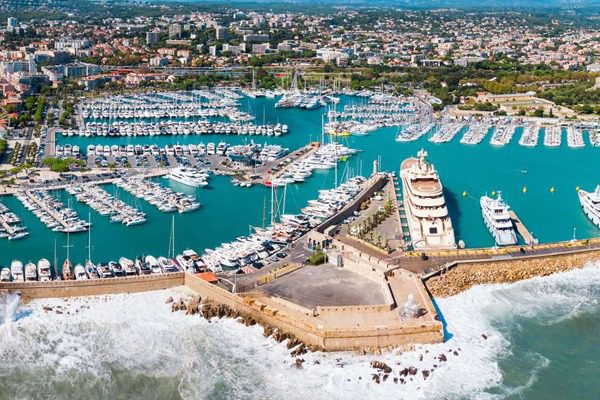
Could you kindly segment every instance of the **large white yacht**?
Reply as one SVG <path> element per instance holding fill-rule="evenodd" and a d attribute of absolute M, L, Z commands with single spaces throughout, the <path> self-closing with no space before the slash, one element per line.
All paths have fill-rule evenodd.
<path fill-rule="evenodd" d="M 583 211 L 592 222 L 600 229 L 600 186 L 599 184 L 593 192 L 587 192 L 583 190 L 578 191 L 579 198 Z"/>
<path fill-rule="evenodd" d="M 413 249 L 452 249 L 456 248 L 454 232 L 444 197 L 442 185 L 437 172 L 432 164 L 426 160 L 427 152 L 422 149 L 417 154 L 418 158 L 408 158 L 402 162 L 400 173 L 403 185 L 403 198 Z"/>
<path fill-rule="evenodd" d="M 203 187 L 209 184 L 206 180 L 207 174 L 192 168 L 185 168 L 181 167 L 172 169 L 166 177 L 171 180 L 188 186 L 195 187 Z"/>
<path fill-rule="evenodd" d="M 513 245 L 517 243 L 517 238 L 509 212 L 509 207 L 502 199 L 501 194 L 500 191 L 495 199 L 487 196 L 482 196 L 480 200 L 480 204 L 484 221 L 485 224 L 492 235 L 497 245 L 502 246 Z"/>

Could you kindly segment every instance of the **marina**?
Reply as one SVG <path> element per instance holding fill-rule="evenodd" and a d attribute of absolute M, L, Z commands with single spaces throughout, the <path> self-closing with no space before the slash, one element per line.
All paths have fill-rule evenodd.
<path fill-rule="evenodd" d="M 28 191 L 20 192 L 14 196 L 21 201 L 26 208 L 33 213 L 50 229 L 55 232 L 68 233 L 74 233 L 87 231 L 90 223 L 81 220 L 75 211 L 69 207 L 64 207 L 64 204 L 56 199 L 48 191 L 39 190 L 35 191 Z"/>
<path fill-rule="evenodd" d="M 181 214 L 195 211 L 200 208 L 200 204 L 195 197 L 160 186 L 158 183 L 139 178 L 124 178 L 115 182 L 116 186 L 132 194 L 138 198 L 146 201 L 157 208 L 160 212 L 168 213 L 177 211 Z"/>
<path fill-rule="evenodd" d="M 523 132 L 519 141 L 520 145 L 529 147 L 533 147 L 537 146 L 540 133 L 540 127 L 537 125 L 532 126 L 528 125 L 524 127 Z"/>
<path fill-rule="evenodd" d="M 108 216 L 111 222 L 119 222 L 126 226 L 138 225 L 146 222 L 145 213 L 114 197 L 97 185 L 90 184 L 67 187 L 66 192 L 73 195 L 77 200 L 86 204 L 103 216 Z"/>
<path fill-rule="evenodd" d="M 193 168 L 210 174 L 206 186 L 192 187 L 170 179 L 152 180 L 161 185 L 202 200 L 203 207 L 176 224 L 184 233 L 181 237 L 186 247 L 199 249 L 215 247 L 247 232 L 248 223 L 232 220 L 233 227 L 218 229 L 215 236 L 194 228 L 208 218 L 215 225 L 219 225 L 217 217 L 208 216 L 208 210 L 227 210 L 241 196 L 247 204 L 254 204 L 245 215 L 253 226 L 262 226 L 265 193 L 261 186 L 274 180 L 280 190 L 287 186 L 288 209 L 296 212 L 321 189 L 335 186 L 347 173 L 354 174 L 377 159 L 383 169 L 397 170 L 402 159 L 424 147 L 434 157 L 444 179 L 449 212 L 458 241 L 462 240 L 468 248 L 494 245 L 482 221 L 478 202 L 473 202 L 471 196 L 461 197 L 459 193 L 481 194 L 502 188 L 504 194 L 544 242 L 571 239 L 573 231 L 559 226 L 576 226 L 579 237 L 596 236 L 595 226 L 589 223 L 579 208 L 574 187 L 595 184 L 594 180 L 566 144 L 555 149 L 564 158 L 570 160 L 572 175 L 570 179 L 557 171 L 547 176 L 539 176 L 538 165 L 544 165 L 544 170 L 553 171 L 553 167 L 543 161 L 544 147 L 534 148 L 541 156 L 531 159 L 531 147 L 511 142 L 503 146 L 491 146 L 483 141 L 499 128 L 510 124 L 503 119 L 495 117 L 456 120 L 465 125 L 461 140 L 453 139 L 435 146 L 428 145 L 436 123 L 408 119 L 401 128 L 381 127 L 374 130 L 378 137 L 361 135 L 344 136 L 327 134 L 326 139 L 360 152 L 346 155 L 337 150 L 330 151 L 328 158 L 338 158 L 339 163 L 323 162 L 321 166 L 329 169 L 315 169 L 302 162 L 306 149 L 315 152 L 307 142 L 321 137 L 323 119 L 329 111 L 324 107 L 314 111 L 274 108 L 276 99 L 265 96 L 238 99 L 241 111 L 264 110 L 264 123 L 288 125 L 292 134 L 266 138 L 263 144 L 254 143 L 250 137 L 229 136 L 226 144 L 218 134 L 205 135 L 201 143 L 195 135 L 161 136 L 128 136 L 119 140 L 109 137 L 57 136 L 57 147 L 67 156 L 79 153 L 80 158 L 88 158 L 88 167 L 105 169 L 114 161 L 119 169 L 148 171 L 147 175 L 168 175 L 171 168 Z M 144 209 L 150 233 L 132 239 L 135 246 L 129 250 L 117 242 L 119 252 L 133 259 L 138 255 L 151 253 L 153 237 L 171 222 L 162 217 L 158 208 Z M 340 94 L 337 108 L 354 107 L 355 115 L 387 107 L 393 112 L 406 108 L 407 119 L 414 112 L 426 114 L 419 100 L 412 101 L 417 111 L 408 106 L 399 106 L 379 100 L 367 101 L 372 92 L 363 97 Z M 51 245 L 40 243 L 38 219 L 29 219 L 28 211 L 7 198 L 6 204 L 23 216 L 30 235 L 11 244 L 13 254 L 25 253 L 26 249 L 19 244 L 38 244 L 40 259 L 53 252 Z M 115 236 L 125 238 L 127 234 L 106 218 L 95 220 L 100 237 Z M 458 165 L 454 165 L 449 154 L 473 160 L 482 170 L 467 172 L 468 179 L 458 179 L 467 173 Z M 560 204 L 563 212 L 559 213 L 556 229 L 542 229 L 544 215 Z M 592 141 L 596 132 L 592 125 L 572 124 Z M 129 204 L 138 205 L 140 200 L 122 189 L 117 197 Z M 498 169 L 485 161 L 491 156 L 516 168 Z M 72 236 L 74 254 L 82 252 L 86 245 L 76 236 Z M 514 121 L 522 139 L 528 126 L 535 127 L 535 123 Z M 99 252 L 114 251 L 99 239 L 95 245 Z M 528 202 L 535 198 L 545 211 L 532 210 Z M 116 188 L 108 184 L 104 189 L 113 196 Z M 60 192 L 55 192 L 65 204 L 70 200 Z M 68 186 L 65 182 L 48 187 L 61 188 Z M 577 150 L 583 152 L 593 151 L 593 146 Z M 59 248 L 64 245 L 64 238 L 58 236 Z M 292 190 L 291 182 L 302 183 Z M 0 261 L 0 265 L 11 263 L 9 259 Z M 552 202 L 545 202 L 546 196 L 552 196 Z M 556 192 L 549 192 L 550 187 L 556 188 Z"/>
<path fill-rule="evenodd" d="M 8 207 L 0 203 L 0 238 L 5 238 L 9 240 L 17 240 L 25 237 L 29 234 L 25 226 L 21 226 L 21 218 L 15 214 L 10 211 Z"/>
<path fill-rule="evenodd" d="M 544 145 L 550 147 L 557 147 L 561 145 L 562 139 L 562 129 L 558 126 L 550 126 L 545 128 Z"/>

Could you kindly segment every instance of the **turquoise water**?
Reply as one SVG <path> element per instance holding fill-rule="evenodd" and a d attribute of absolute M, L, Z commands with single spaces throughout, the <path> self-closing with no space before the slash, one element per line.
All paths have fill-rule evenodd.
<path fill-rule="evenodd" d="M 536 148 L 519 146 L 520 129 L 515 135 L 511 143 L 501 149 L 489 144 L 489 134 L 480 145 L 460 145 L 461 131 L 451 143 L 431 144 L 425 137 L 416 142 L 400 143 L 395 141 L 397 128 L 383 128 L 368 135 L 339 138 L 340 142 L 361 151 L 339 167 L 340 175 L 347 172 L 371 174 L 373 160 L 380 159 L 381 169 L 397 172 L 401 161 L 424 147 L 429 153 L 429 157 L 438 169 L 446 190 L 446 198 L 458 240 L 463 240 L 468 247 L 493 246 L 493 241 L 482 221 L 478 201 L 480 195 L 501 190 L 505 199 L 533 233 L 542 242 L 572 239 L 575 228 L 577 238 L 597 236 L 600 232 L 581 212 L 575 188 L 591 190 L 599 183 L 598 174 L 600 167 L 599 149 L 589 146 L 579 149 L 568 149 L 565 136 L 559 148 L 543 147 L 543 136 Z M 175 216 L 176 249 L 181 250 L 189 247 L 199 251 L 248 233 L 250 225 L 262 225 L 264 200 L 270 198 L 269 189 L 261 187 L 245 188 L 234 187 L 226 177 L 212 177 L 206 189 L 192 189 L 161 179 L 161 183 L 177 190 L 196 194 L 203 207 L 194 213 Z M 321 137 L 321 116 L 326 110 L 273 109 L 274 99 L 241 99 L 242 108 L 257 116 L 257 123 L 267 122 L 289 124 L 290 134 L 278 137 L 206 135 L 200 136 L 101 138 L 59 138 L 60 142 L 80 145 L 84 149 L 90 144 L 146 144 L 203 143 L 225 141 L 233 144 L 251 141 L 274 143 L 294 149 Z M 93 258 L 100 261 L 144 254 L 167 254 L 172 214 L 161 213 L 148 204 L 122 192 L 121 197 L 141 207 L 148 215 L 148 223 L 133 228 L 111 223 L 81 203 L 71 202 L 85 219 L 91 211 L 92 223 Z M 0 265 L 5 265 L 15 258 L 35 261 L 42 257 L 52 260 L 56 240 L 60 264 L 65 254 L 66 235 L 51 232 L 15 198 L 4 196 L 1 200 L 23 218 L 31 234 L 24 240 L 12 242 L 0 239 Z M 306 182 L 288 187 L 286 212 L 297 212 L 308 200 L 316 197 L 319 189 L 333 187 L 334 171 L 318 172 Z M 71 255 L 76 262 L 84 261 L 87 253 L 87 234 L 71 234 Z M 343 102 L 365 102 L 344 97 Z M 57 193 L 66 201 L 69 195 L 64 192 Z M 108 191 L 116 190 L 112 185 L 106 185 Z"/>

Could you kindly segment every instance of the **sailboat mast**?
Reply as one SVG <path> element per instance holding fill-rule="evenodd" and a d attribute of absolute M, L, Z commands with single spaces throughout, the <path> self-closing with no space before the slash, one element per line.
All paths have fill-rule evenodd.
<path fill-rule="evenodd" d="M 91 213 L 88 213 L 88 221 L 89 225 L 88 230 L 88 262 L 91 262 Z"/>
<path fill-rule="evenodd" d="M 57 242 L 55 237 L 54 244 L 54 264 L 53 262 L 55 277 L 57 277 L 58 276 L 57 271 L 57 262 L 58 264 L 57 255 Z"/>
<path fill-rule="evenodd" d="M 263 207 L 263 211 L 262 224 L 262 228 L 264 229 L 266 225 L 266 202 L 267 204 L 266 196 L 266 192 L 264 196 Z"/>
<path fill-rule="evenodd" d="M 281 215 L 285 214 L 286 201 L 287 187 L 287 182 L 284 186 L 283 200 L 282 209 L 280 213 L 280 218 L 281 220 Z"/>

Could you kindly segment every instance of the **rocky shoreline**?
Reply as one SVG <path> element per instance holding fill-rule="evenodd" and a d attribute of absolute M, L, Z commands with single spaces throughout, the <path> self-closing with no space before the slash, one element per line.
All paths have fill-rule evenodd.
<path fill-rule="evenodd" d="M 172 312 L 184 312 L 189 316 L 198 315 L 210 322 L 214 318 L 232 318 L 247 326 L 252 326 L 258 324 L 257 320 L 238 311 L 224 304 L 220 304 L 208 299 L 203 300 L 199 295 L 180 297 L 177 301 L 172 296 L 166 299 L 165 303 L 170 304 Z M 406 384 L 416 379 L 419 372 L 423 380 L 427 380 L 441 364 L 447 361 L 448 357 L 459 356 L 460 348 L 456 349 L 448 349 L 448 355 L 442 353 L 432 358 L 437 362 L 429 368 L 420 369 L 412 365 L 405 366 L 398 362 L 394 365 L 395 369 L 382 361 L 374 360 L 370 362 L 370 367 L 375 371 L 369 375 L 372 381 L 377 384 L 383 383 L 389 380 L 395 384 Z M 261 323 L 264 337 L 273 339 L 279 343 L 287 341 L 286 345 L 290 352 L 290 356 L 294 359 L 291 366 L 302 370 L 305 359 L 300 357 L 305 353 L 319 351 L 307 345 L 291 334 L 270 326 L 265 326 Z M 346 364 L 341 357 L 336 359 L 337 367 L 343 368 Z M 426 350 L 419 355 L 419 361 L 423 361 L 424 355 L 430 352 Z M 320 360 L 314 359 L 313 364 L 320 364 Z M 357 378 L 362 381 L 362 375 Z M 482 335 L 484 339 L 488 338 Z"/>
<path fill-rule="evenodd" d="M 176 301 L 171 297 L 167 298 L 166 303 L 171 305 L 172 312 L 181 311 L 185 311 L 185 315 L 199 315 L 209 321 L 213 318 L 232 318 L 247 326 L 253 326 L 259 323 L 257 320 L 234 309 L 225 304 L 222 304 L 209 300 L 202 301 L 201 295 L 193 295 Z M 291 350 L 290 356 L 295 357 L 305 354 L 309 351 L 316 351 L 308 345 L 307 345 L 291 334 L 270 326 L 263 323 L 263 335 L 267 338 L 271 338 L 280 343 L 287 340 L 287 348 Z M 305 360 L 297 358 L 295 362 L 297 367 L 301 368 L 302 364 Z"/>
<path fill-rule="evenodd" d="M 515 260 L 508 260 L 476 263 L 472 264 L 466 263 L 458 265 L 446 272 L 428 279 L 425 284 L 431 294 L 435 297 L 449 297 L 462 292 L 476 285 L 514 282 L 540 276 L 546 276 L 556 273 L 581 268 L 588 263 L 600 259 L 600 251 L 590 251 L 590 252 L 570 254 Z"/>

